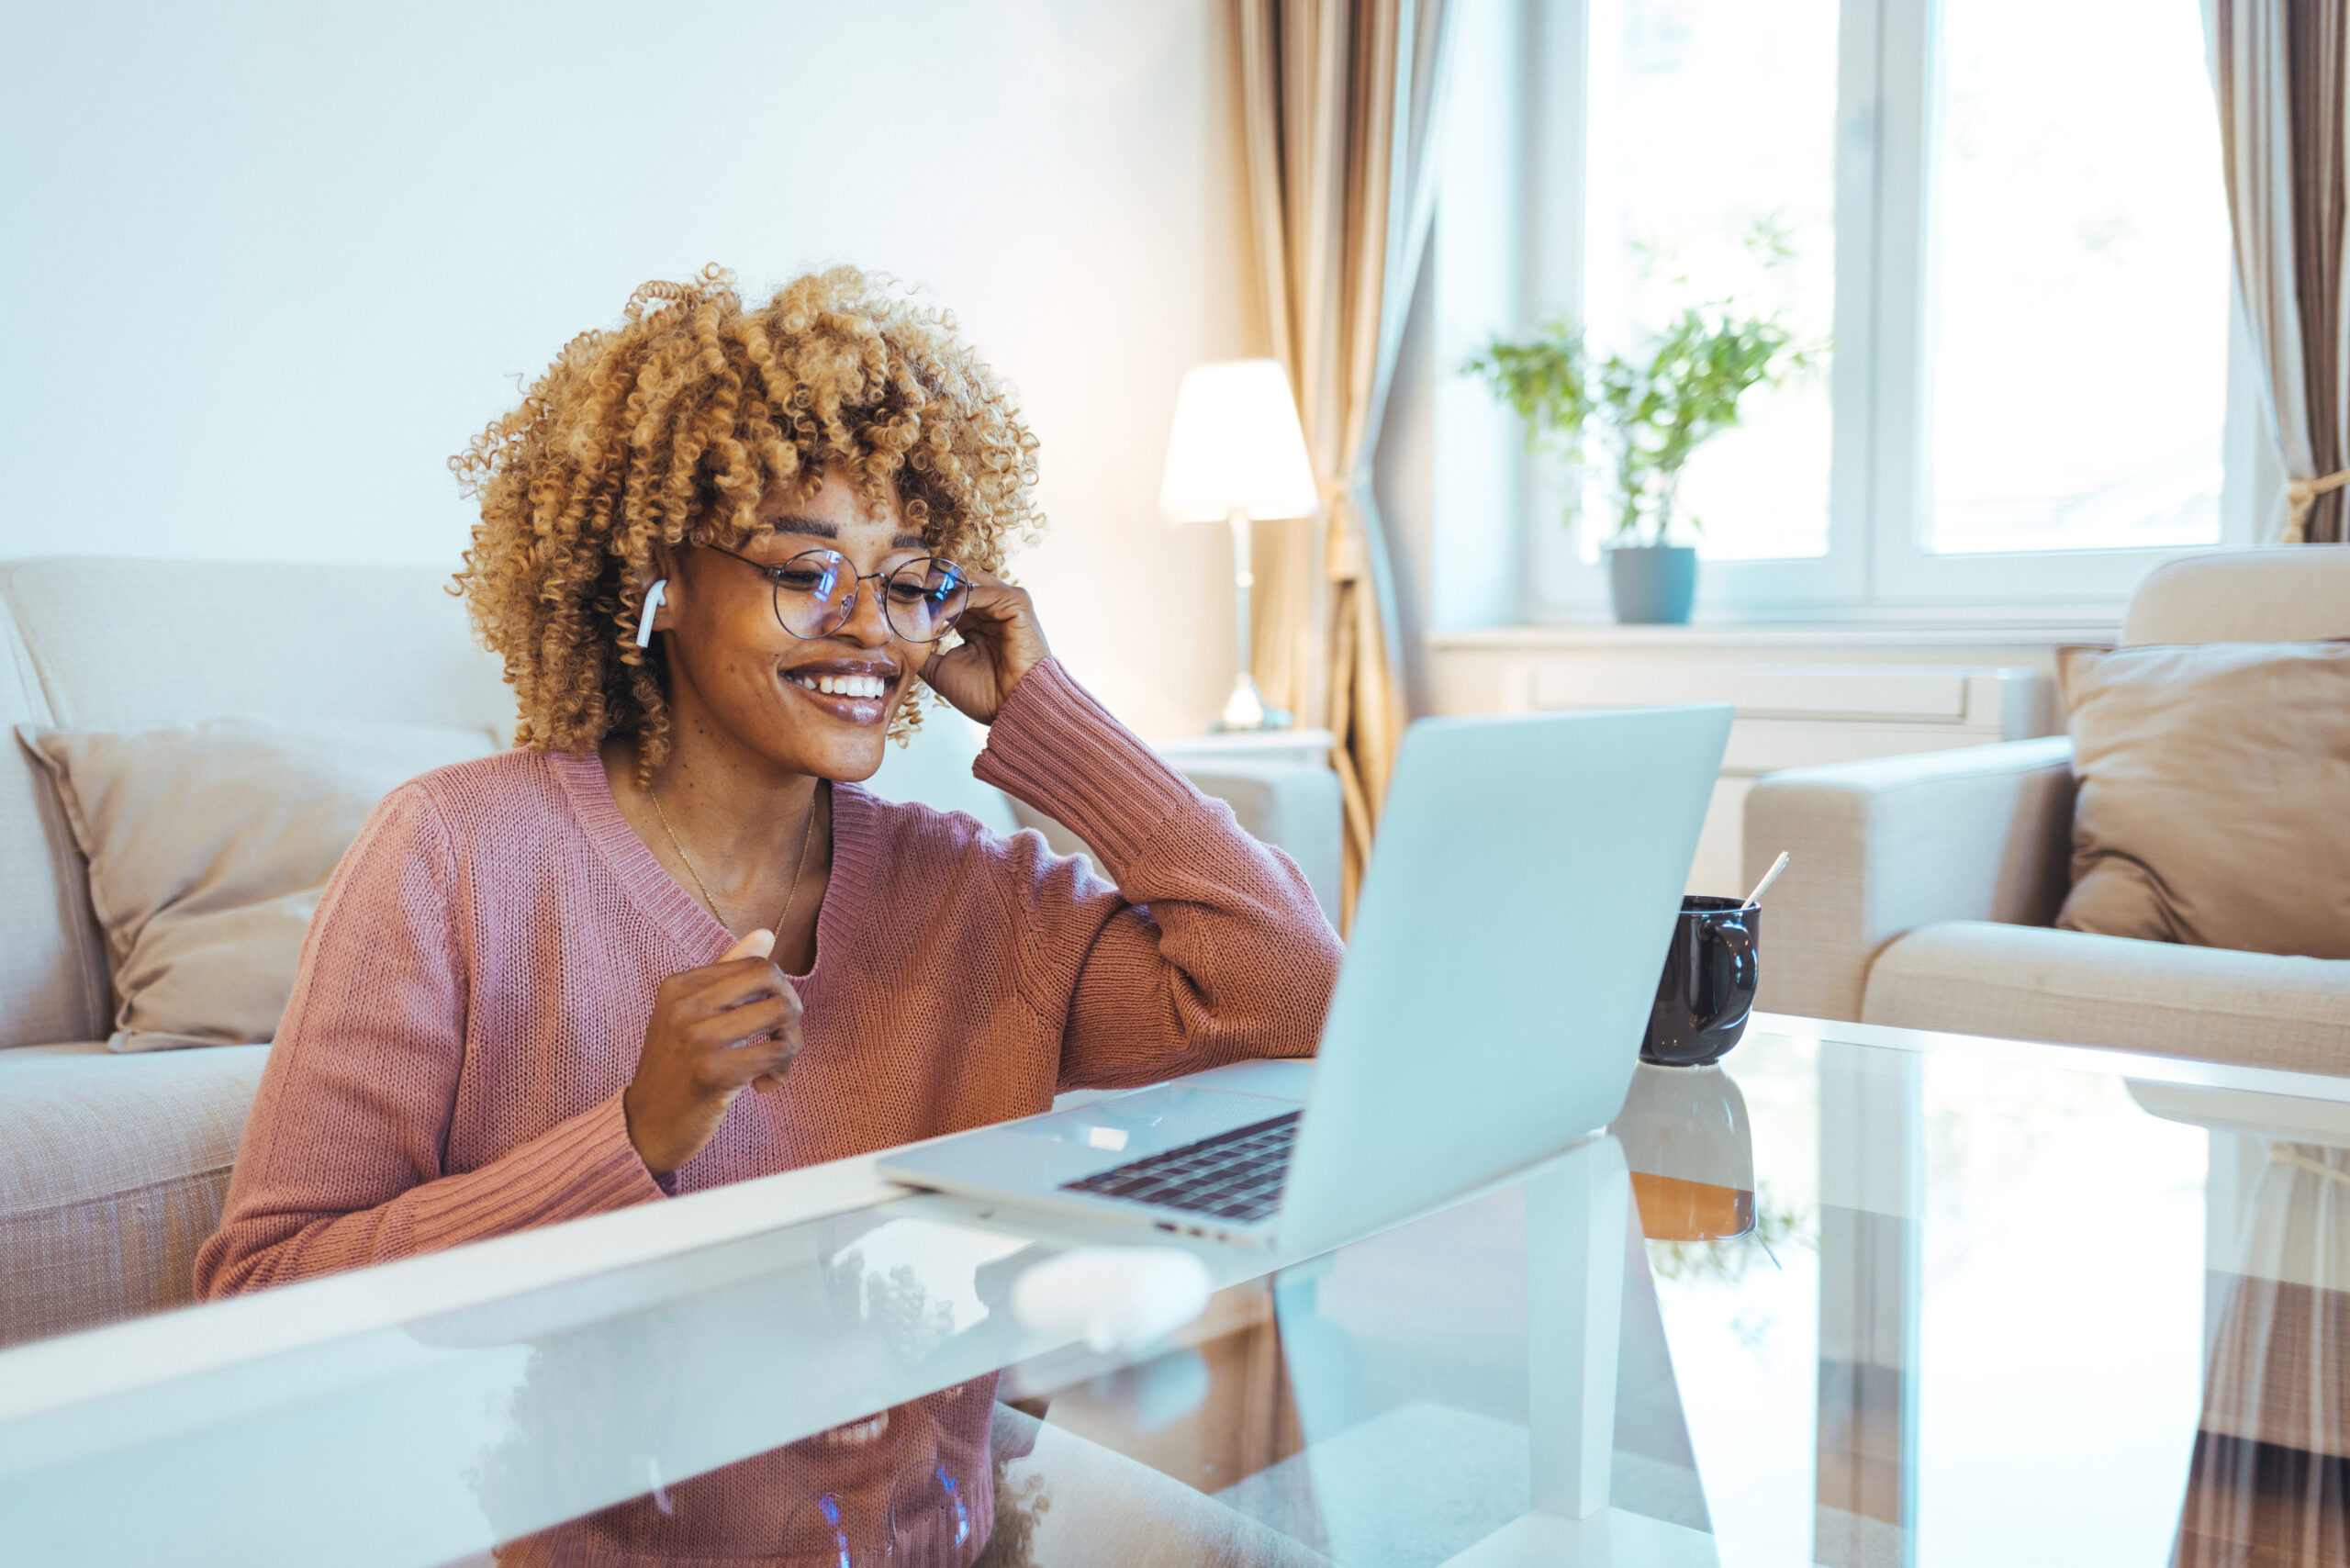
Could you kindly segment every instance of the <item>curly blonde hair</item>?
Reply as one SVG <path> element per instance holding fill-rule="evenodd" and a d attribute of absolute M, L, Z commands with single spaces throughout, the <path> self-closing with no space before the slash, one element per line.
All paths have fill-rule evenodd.
<path fill-rule="evenodd" d="M 755 518 L 762 498 L 779 481 L 806 500 L 836 465 L 868 504 L 884 505 L 892 489 L 930 550 L 990 571 L 1002 570 L 1008 542 L 1042 527 L 1032 498 L 1036 442 L 1002 383 L 958 336 L 951 314 L 919 304 L 892 280 L 844 266 L 794 279 L 756 309 L 744 308 L 731 273 L 712 265 L 688 283 L 647 282 L 630 297 L 621 326 L 575 337 L 514 410 L 493 421 L 450 464 L 482 512 L 456 581 L 482 642 L 501 656 L 519 701 L 518 746 L 585 752 L 615 732 L 634 736 L 645 777 L 667 758 L 669 720 L 660 648 L 635 645 L 655 543 L 739 543 L 771 534 Z M 920 719 L 912 692 L 890 726 L 901 739 Z"/>

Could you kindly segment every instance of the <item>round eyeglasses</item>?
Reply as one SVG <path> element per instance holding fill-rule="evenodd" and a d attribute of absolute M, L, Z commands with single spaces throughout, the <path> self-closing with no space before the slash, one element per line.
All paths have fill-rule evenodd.
<path fill-rule="evenodd" d="M 763 563 L 720 546 L 703 546 L 754 567 L 772 584 L 777 621 L 789 634 L 807 641 L 836 633 L 855 613 L 860 584 L 868 579 L 879 581 L 883 613 L 893 633 L 916 644 L 937 641 L 951 631 L 968 602 L 972 580 L 953 562 L 942 556 L 919 557 L 884 573 L 859 574 L 845 555 L 826 547 L 803 552 L 777 566 Z"/>

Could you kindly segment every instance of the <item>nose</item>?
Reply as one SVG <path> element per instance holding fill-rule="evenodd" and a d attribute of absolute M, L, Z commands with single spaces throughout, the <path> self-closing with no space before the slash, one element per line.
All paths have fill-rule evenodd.
<path fill-rule="evenodd" d="M 894 634 L 884 611 L 882 585 L 878 581 L 867 580 L 858 582 L 848 619 L 830 635 L 868 649 L 878 649 L 890 642 Z"/>

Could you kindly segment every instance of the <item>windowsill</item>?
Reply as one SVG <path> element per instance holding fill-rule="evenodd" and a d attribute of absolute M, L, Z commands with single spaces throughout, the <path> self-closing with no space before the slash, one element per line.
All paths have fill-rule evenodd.
<path fill-rule="evenodd" d="M 1898 622 L 1787 623 L 1720 622 L 1670 625 L 1629 625 L 1606 622 L 1534 624 L 1433 633 L 1426 639 L 1432 651 L 1567 649 L 1585 647 L 1691 648 L 1721 647 L 1826 648 L 1887 647 L 1929 649 L 1986 646 L 2103 644 L 2116 641 L 2122 622 L 2117 614 L 2109 619 L 2077 618 L 2056 623 L 1930 625 Z"/>

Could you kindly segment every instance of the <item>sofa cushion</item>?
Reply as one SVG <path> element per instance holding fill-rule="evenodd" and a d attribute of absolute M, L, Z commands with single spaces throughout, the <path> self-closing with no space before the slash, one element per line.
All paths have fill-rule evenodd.
<path fill-rule="evenodd" d="M 195 1251 L 217 1226 L 235 1152 L 268 1052 L 261 1046 L 129 1058 L 90 1042 L 0 1051 L 0 1345 L 65 1333 L 191 1302 Z"/>
<path fill-rule="evenodd" d="M 2065 649 L 2060 664 L 2079 787 L 2073 832 L 2073 885 L 2055 924 L 2068 929 L 2159 941 L 2330 958 L 2350 958 L 2350 642 Z"/>
<path fill-rule="evenodd" d="M 88 867 L 92 903 L 106 935 L 117 1003 L 112 1047 L 121 1051 L 267 1042 L 273 1036 L 293 982 L 304 935 L 327 879 L 376 802 L 395 786 L 428 769 L 487 755 L 496 748 L 491 732 L 364 723 L 282 724 L 261 719 L 230 719 L 140 731 L 21 729 L 20 735 L 55 777 L 59 799 Z"/>
<path fill-rule="evenodd" d="M 1870 969 L 1861 1017 L 1866 1023 L 2020 1039 L 2098 1046 L 2325 1074 L 2350 1073 L 2350 962 L 2184 946 L 2083 933 L 1980 922 L 1955 922 L 1922 927 L 1887 945 Z"/>
<path fill-rule="evenodd" d="M 73 727 L 140 728 L 221 714 L 256 714 L 285 720 L 362 720 L 511 730 L 514 707 L 495 657 L 475 645 L 444 566 L 51 558 L 0 564 L 0 730 L 28 722 Z M 44 771 L 20 750 L 0 759 L 0 1047 L 82 1039 L 106 1033 L 110 1013 L 104 946 L 88 905 L 87 879 Z"/>

